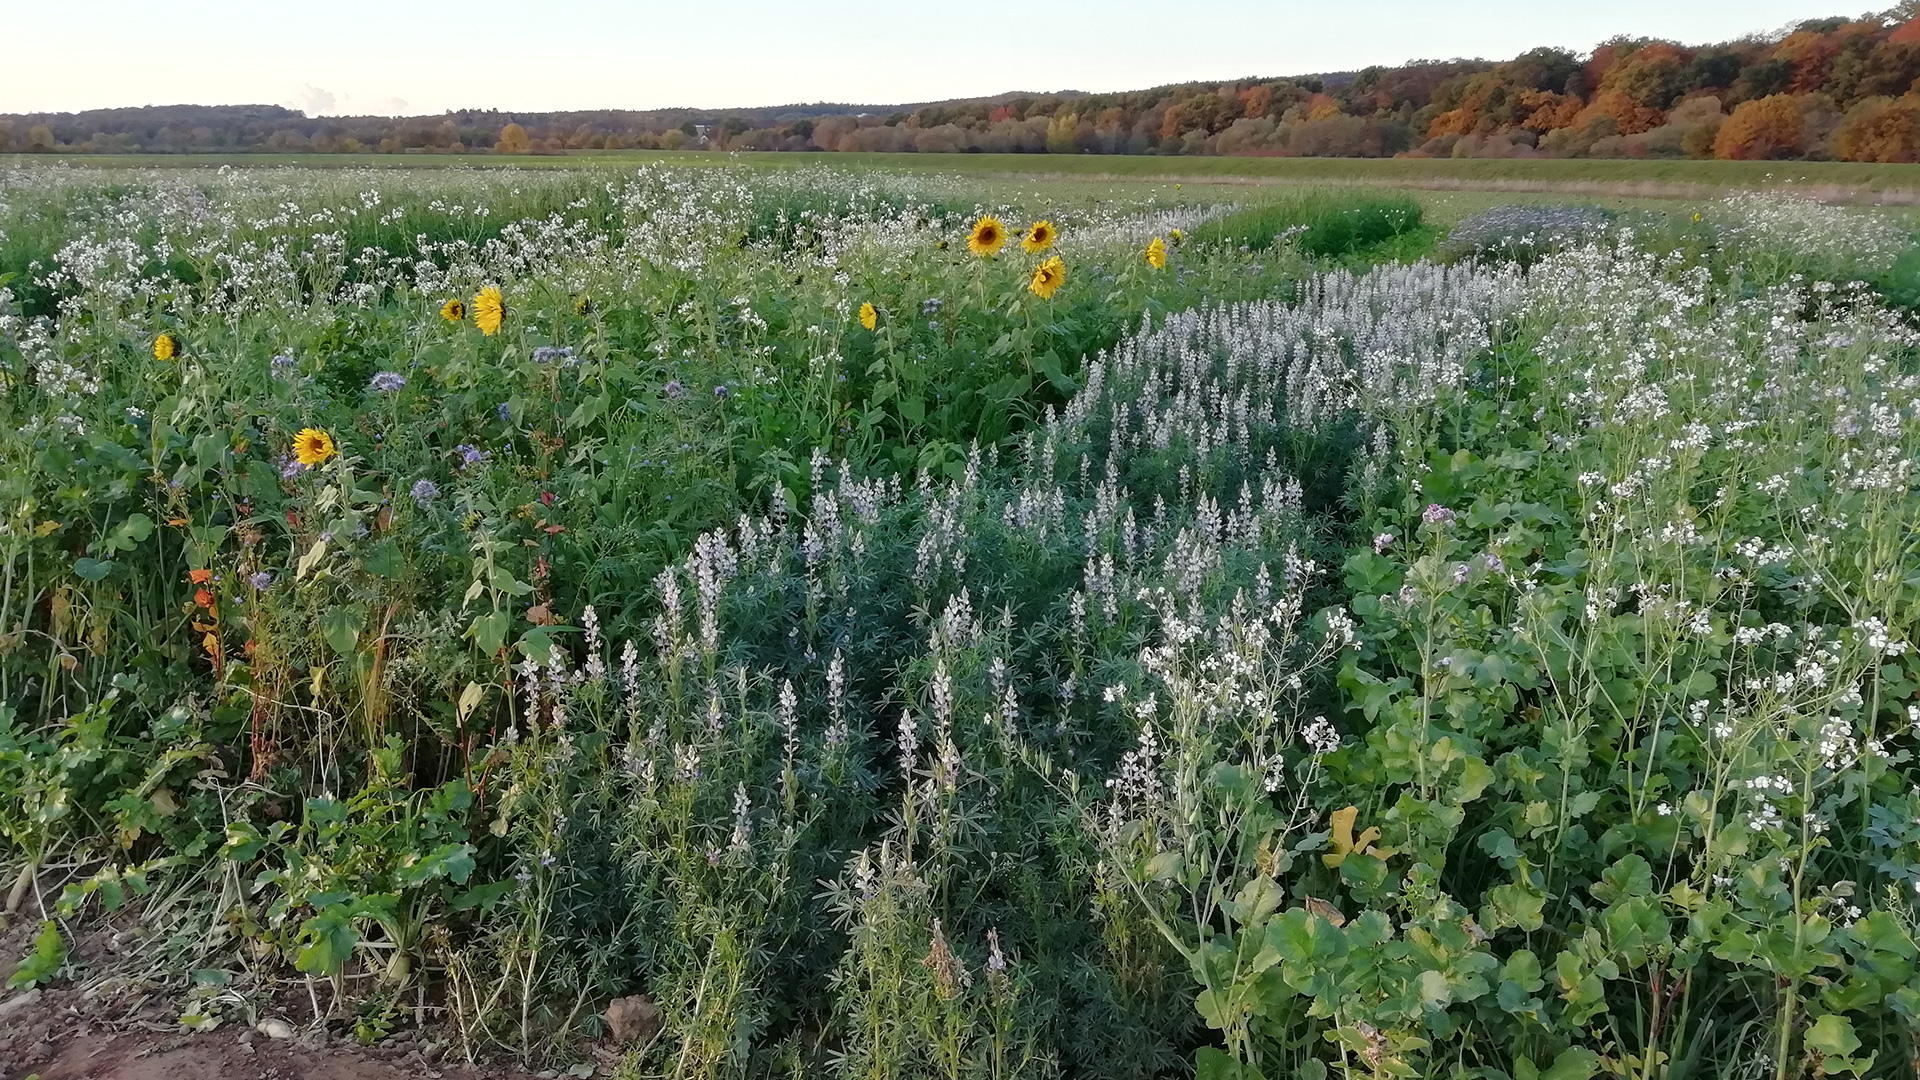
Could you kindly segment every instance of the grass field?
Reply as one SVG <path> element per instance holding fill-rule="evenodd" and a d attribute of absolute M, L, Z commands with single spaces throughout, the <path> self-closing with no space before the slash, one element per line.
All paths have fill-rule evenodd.
<path fill-rule="evenodd" d="M 1884 165 L 1853 162 L 1581 159 L 1384 159 L 964 154 L 721 154 L 704 152 L 580 151 L 563 154 L 507 158 L 488 155 L 272 154 L 76 155 L 57 158 L 74 166 L 169 167 L 217 165 L 252 166 L 443 168 L 447 166 L 545 168 L 592 166 L 630 168 L 652 163 L 700 165 L 742 160 L 773 169 L 825 162 L 846 168 L 936 171 L 988 177 L 1042 176 L 1086 179 L 1161 180 L 1227 184 L 1354 183 L 1401 187 L 1452 187 L 1574 189 L 1605 185 L 1623 194 L 1788 186 L 1849 191 L 1862 197 L 1920 198 L 1920 165 Z M 0 155 L 0 163 L 30 159 L 17 155 Z"/>

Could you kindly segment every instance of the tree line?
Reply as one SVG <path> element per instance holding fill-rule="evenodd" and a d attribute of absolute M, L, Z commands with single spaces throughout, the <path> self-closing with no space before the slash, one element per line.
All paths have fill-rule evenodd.
<path fill-rule="evenodd" d="M 1421 61 L 1322 75 L 1177 84 L 1119 93 L 1016 94 L 897 107 L 820 104 L 723 111 L 677 110 L 525 113 L 467 110 L 417 117 L 313 117 L 279 106 L 175 106 L 0 116 L 0 152 L 273 152 L 538 154 L 604 150 L 841 151 L 1328 156 L 1820 158 L 1889 162 L 1920 160 L 1920 2 L 1875 15 L 1808 20 L 1775 33 L 1700 47 L 1645 37 L 1617 37 L 1584 54 L 1540 47 L 1508 60 Z"/>

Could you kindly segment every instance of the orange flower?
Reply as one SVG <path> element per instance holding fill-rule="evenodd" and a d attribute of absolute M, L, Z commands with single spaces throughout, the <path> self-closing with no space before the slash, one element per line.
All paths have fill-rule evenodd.
<path fill-rule="evenodd" d="M 212 572 L 208 569 L 196 569 L 189 572 L 189 576 L 190 582 L 200 586 L 209 583 L 212 577 Z"/>
<path fill-rule="evenodd" d="M 214 596 L 207 590 L 203 588 L 197 590 L 194 596 L 194 601 L 196 605 L 210 610 L 214 603 Z"/>

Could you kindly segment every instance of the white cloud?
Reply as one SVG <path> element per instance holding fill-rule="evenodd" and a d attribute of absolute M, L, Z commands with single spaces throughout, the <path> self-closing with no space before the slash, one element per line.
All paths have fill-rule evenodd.
<path fill-rule="evenodd" d="M 311 116 L 324 115 L 333 112 L 337 101 L 336 95 L 329 91 L 311 84 L 305 84 L 289 100 L 282 102 L 285 107 L 302 111 Z"/>
<path fill-rule="evenodd" d="M 408 115 L 409 103 L 406 99 L 395 96 L 361 97 L 347 92 L 338 93 L 306 83 L 295 93 L 281 103 L 284 107 L 301 110 L 309 117 L 366 115 L 383 116 L 397 116 Z"/>

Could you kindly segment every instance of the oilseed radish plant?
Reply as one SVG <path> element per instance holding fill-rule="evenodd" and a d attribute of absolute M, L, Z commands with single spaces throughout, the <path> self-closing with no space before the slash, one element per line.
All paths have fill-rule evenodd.
<path fill-rule="evenodd" d="M 0 833 L 22 949 L 11 984 L 84 988 L 106 1019 L 158 994 L 190 1031 L 285 1015 L 369 1042 L 425 1026 L 469 1058 L 602 1064 L 628 1077 L 1911 1077 L 1920 1027 L 1920 798 L 1917 794 L 1920 336 L 1902 299 L 1909 235 L 1896 220 L 1772 195 L 1653 215 L 1491 213 L 1436 259 L 1417 203 L 1359 192 L 1235 206 L 1150 187 L 1135 195 L 833 169 L 83 171 L 37 166 L 0 173 L 0 511 Z M 1525 244 L 1512 231 L 1534 218 L 1579 224 Z"/>

